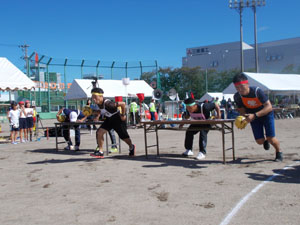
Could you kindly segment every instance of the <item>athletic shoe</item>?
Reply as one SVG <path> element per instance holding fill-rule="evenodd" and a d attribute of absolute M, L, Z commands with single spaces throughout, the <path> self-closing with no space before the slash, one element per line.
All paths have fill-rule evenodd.
<path fill-rule="evenodd" d="M 79 149 L 80 151 L 79 146 L 75 146 L 75 151 L 79 151 Z"/>
<path fill-rule="evenodd" d="M 199 160 L 205 159 L 205 157 L 206 157 L 204 153 L 200 152 L 199 152 L 196 158 L 194 159 Z"/>
<path fill-rule="evenodd" d="M 278 162 L 282 162 L 283 160 L 283 156 L 282 152 L 276 152 L 276 156 L 275 161 Z"/>
<path fill-rule="evenodd" d="M 194 155 L 192 151 L 193 150 L 188 150 L 188 149 L 183 153 L 181 154 L 184 156 L 193 156 Z"/>
<path fill-rule="evenodd" d="M 19 144 L 16 142 L 11 142 L 11 144 Z"/>
<path fill-rule="evenodd" d="M 265 150 L 269 150 L 270 149 L 270 145 L 268 141 L 269 140 L 265 140 L 263 144 L 263 146 Z"/>
<path fill-rule="evenodd" d="M 95 151 L 94 153 L 90 154 L 90 156 L 97 158 L 104 158 L 104 153 L 99 151 Z"/>
<path fill-rule="evenodd" d="M 110 148 L 109 153 L 117 153 L 118 151 L 119 150 L 115 147 L 111 147 L 113 148 Z"/>
<path fill-rule="evenodd" d="M 64 150 L 74 150 L 74 146 L 71 145 L 70 147 L 69 145 L 65 147 Z"/>
<path fill-rule="evenodd" d="M 134 144 L 132 144 L 132 147 L 129 151 L 129 156 L 135 156 L 135 148 L 136 148 Z"/>

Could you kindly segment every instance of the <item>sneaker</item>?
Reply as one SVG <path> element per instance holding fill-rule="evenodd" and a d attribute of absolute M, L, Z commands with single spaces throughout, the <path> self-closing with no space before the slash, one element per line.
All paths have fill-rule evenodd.
<path fill-rule="evenodd" d="M 263 146 L 265 150 L 269 150 L 270 148 L 270 142 L 269 144 L 268 140 L 265 140 L 263 144 Z"/>
<path fill-rule="evenodd" d="M 206 157 L 204 153 L 201 152 L 200 151 L 195 159 L 200 160 L 204 159 Z"/>
<path fill-rule="evenodd" d="M 136 145 L 132 144 L 132 147 L 129 151 L 129 156 L 135 156 L 135 146 Z"/>
<path fill-rule="evenodd" d="M 282 152 L 276 152 L 276 156 L 275 161 L 278 162 L 282 162 L 283 160 L 283 156 Z"/>
<path fill-rule="evenodd" d="M 188 150 L 188 149 L 183 153 L 181 154 L 184 156 L 193 156 L 194 155 L 192 151 L 193 150 Z"/>
<path fill-rule="evenodd" d="M 75 151 L 79 151 L 79 149 L 80 151 L 79 146 L 75 146 Z"/>
<path fill-rule="evenodd" d="M 70 147 L 69 145 L 65 147 L 64 150 L 74 150 L 74 146 L 71 145 Z"/>
<path fill-rule="evenodd" d="M 104 153 L 99 151 L 93 151 L 95 152 L 89 155 L 96 158 L 104 158 Z"/>
<path fill-rule="evenodd" d="M 115 147 L 111 147 L 113 148 L 110 148 L 109 153 L 117 153 L 118 151 L 119 150 Z"/>

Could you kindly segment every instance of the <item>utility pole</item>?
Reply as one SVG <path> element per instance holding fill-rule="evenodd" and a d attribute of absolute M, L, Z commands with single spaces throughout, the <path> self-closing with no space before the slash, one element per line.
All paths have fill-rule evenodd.
<path fill-rule="evenodd" d="M 26 72 L 27 76 L 30 77 L 29 72 L 30 68 L 29 67 L 28 50 L 28 49 L 30 46 L 25 43 L 23 44 L 25 45 L 20 45 L 17 47 L 21 48 L 24 53 L 24 55 L 23 59 L 25 60 L 25 64 Z"/>

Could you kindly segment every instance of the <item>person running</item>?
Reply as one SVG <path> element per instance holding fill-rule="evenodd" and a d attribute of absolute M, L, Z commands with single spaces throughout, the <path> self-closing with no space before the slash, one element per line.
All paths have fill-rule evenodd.
<path fill-rule="evenodd" d="M 26 100 L 28 101 L 25 101 L 25 111 L 27 115 L 26 119 L 27 129 L 27 141 L 30 136 L 30 141 L 32 141 L 32 133 L 34 124 L 33 119 L 34 112 L 33 108 L 30 107 L 30 101 Z"/>
<path fill-rule="evenodd" d="M 8 119 L 10 124 L 11 130 L 10 136 L 11 140 L 11 144 L 17 144 L 16 140 L 19 129 L 19 125 L 20 109 L 19 111 L 17 103 L 13 101 L 11 104 L 11 108 L 9 112 L 8 113 Z"/>
<path fill-rule="evenodd" d="M 129 136 L 127 131 L 125 102 L 112 102 L 111 100 L 103 98 L 104 91 L 100 88 L 95 88 L 91 90 L 93 102 L 97 104 L 101 112 L 101 115 L 104 115 L 106 119 L 104 121 L 98 129 L 96 133 L 96 137 L 98 146 L 95 151 L 91 156 L 99 158 L 104 158 L 103 148 L 104 138 L 104 134 L 113 128 L 117 132 L 119 136 L 129 147 L 129 156 L 135 156 L 135 146 L 132 142 Z M 122 115 L 118 109 L 119 105 L 122 110 Z"/>
<path fill-rule="evenodd" d="M 80 125 L 75 125 L 71 126 L 67 125 L 63 125 L 63 135 L 68 144 L 69 145 L 64 148 L 66 150 L 73 150 L 74 148 L 70 135 L 70 129 L 72 126 L 75 130 L 75 151 L 79 151 L 80 141 Z M 58 120 L 61 114 L 64 114 L 65 116 L 65 121 L 63 122 L 82 122 L 87 118 L 80 110 L 76 110 L 61 108 L 58 112 L 56 116 Z"/>
<path fill-rule="evenodd" d="M 275 136 L 274 115 L 271 104 L 268 98 L 260 88 L 253 86 L 249 86 L 248 77 L 242 73 L 237 75 L 233 78 L 233 82 L 237 91 L 234 95 L 234 100 L 237 106 L 237 110 L 238 110 L 240 114 L 246 117 L 246 121 L 251 124 L 252 131 L 257 144 L 263 145 L 265 150 L 270 150 L 270 144 L 274 147 L 276 152 L 275 161 L 283 161 L 283 156 L 280 148 L 280 144 Z M 265 135 L 263 134 L 265 129 Z"/>
<path fill-rule="evenodd" d="M 27 124 L 26 119 L 27 115 L 25 110 L 24 103 L 25 102 L 21 101 L 19 102 L 20 112 L 19 123 L 20 139 L 20 143 L 28 142 L 27 141 Z M 22 134 L 24 134 L 24 139 L 22 135 Z"/>
<path fill-rule="evenodd" d="M 193 149 L 192 151 L 194 135 L 200 132 L 199 141 L 199 152 L 196 158 L 197 160 L 201 160 L 205 158 L 206 157 L 207 135 L 209 131 L 210 125 L 208 124 L 191 124 L 186 131 L 185 140 L 184 144 L 186 151 L 181 155 L 186 156 L 193 156 Z M 216 119 L 220 119 L 221 115 L 220 108 L 218 104 L 213 102 L 204 102 L 200 104 L 195 102 L 194 98 L 189 98 L 184 101 L 185 105 L 186 103 L 186 108 L 187 110 L 185 115 L 184 116 L 185 119 L 191 118 L 193 120 L 205 120 L 210 118 L 210 112 L 215 110 L 216 112 Z"/>

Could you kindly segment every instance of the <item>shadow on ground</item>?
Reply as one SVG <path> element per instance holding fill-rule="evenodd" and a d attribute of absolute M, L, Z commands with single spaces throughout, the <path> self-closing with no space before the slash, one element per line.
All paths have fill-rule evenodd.
<path fill-rule="evenodd" d="M 296 166 L 288 167 L 285 169 L 276 169 L 272 171 L 275 173 L 272 175 L 265 174 L 251 173 L 246 173 L 250 179 L 262 181 L 269 180 L 269 178 L 272 182 L 281 183 L 291 183 L 300 184 L 300 165 L 294 165 Z M 273 178 L 271 177 L 275 175 L 274 174 L 279 174 Z M 296 162 L 300 163 L 300 161 L 296 161 Z"/>

